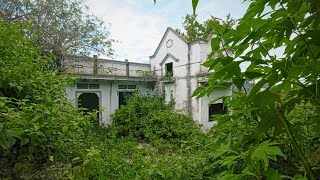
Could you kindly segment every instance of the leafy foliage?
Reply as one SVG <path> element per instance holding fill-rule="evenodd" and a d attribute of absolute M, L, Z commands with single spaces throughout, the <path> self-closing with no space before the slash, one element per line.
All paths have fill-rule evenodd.
<path fill-rule="evenodd" d="M 207 20 L 202 23 L 198 22 L 197 17 L 197 15 L 195 15 L 187 14 L 184 18 L 182 23 L 182 27 L 183 27 L 185 32 L 181 31 L 183 30 L 176 29 L 177 32 L 188 41 L 203 40 L 204 40 L 208 39 L 210 35 L 215 34 L 212 22 L 220 23 L 224 26 L 228 27 L 229 28 L 233 27 L 236 23 L 236 20 L 235 20 L 228 14 L 225 21 L 218 18 L 212 17 L 214 16 L 210 17 L 213 18 Z"/>
<path fill-rule="evenodd" d="M 290 113 L 295 112 L 295 108 L 301 106 L 306 107 L 311 106 L 315 108 L 312 115 L 319 116 L 319 94 L 318 90 L 319 78 L 319 59 L 320 55 L 319 40 L 316 35 L 319 31 L 319 1 L 314 0 L 308 1 L 282 0 L 278 1 L 268 0 L 256 0 L 251 2 L 248 10 L 235 29 L 225 27 L 215 22 L 214 29 L 218 36 L 211 40 L 212 52 L 204 65 L 215 72 L 207 77 L 209 86 L 197 90 L 194 94 L 202 96 L 206 94 L 210 94 L 214 88 L 228 81 L 232 80 L 239 90 L 245 90 L 241 92 L 236 97 L 227 101 L 229 108 L 236 112 L 232 116 L 232 118 L 241 119 L 247 118 L 256 123 L 255 132 L 262 135 L 257 139 L 266 138 L 270 139 L 281 137 L 284 132 L 287 140 L 291 145 L 297 157 L 299 157 L 310 179 L 317 178 L 305 156 L 309 156 L 308 150 L 303 152 L 298 142 L 298 137 L 297 132 L 304 132 L 304 128 L 295 129 L 296 133 L 292 129 L 293 120 L 288 118 Z M 251 81 L 256 83 L 250 91 L 246 91 L 243 87 L 245 81 Z M 243 70 L 239 66 L 244 63 L 250 64 L 247 68 Z M 302 118 L 303 124 L 310 124 L 310 119 Z M 213 55 L 217 53 L 222 55 L 216 59 Z M 313 138 L 317 138 L 319 135 L 312 134 Z M 305 111 L 303 114 L 307 115 Z"/>
<path fill-rule="evenodd" d="M 151 97 L 146 97 L 142 95 L 136 94 L 129 98 L 126 106 L 121 106 L 112 117 L 113 121 L 113 126 L 117 131 L 119 135 L 132 136 L 140 140 L 151 142 L 156 141 L 163 141 L 174 142 L 179 143 L 179 141 L 187 139 L 193 133 L 200 132 L 195 127 L 192 120 L 185 115 L 173 112 L 173 102 L 166 104 L 163 98 L 159 96 Z"/>
<path fill-rule="evenodd" d="M 88 119 L 80 115 L 73 105 L 69 103 L 65 97 L 65 86 L 73 81 L 63 76 L 57 76 L 55 72 L 50 70 L 46 64 L 51 58 L 41 56 L 41 49 L 35 47 L 35 38 L 27 35 L 25 30 L 22 25 L 7 23 L 1 20 L 0 23 L 0 117 L 0 136 L 1 168 L 0 175 L 6 170 L 15 166 L 18 159 L 27 157 L 36 161 L 41 161 L 47 157 L 50 153 L 63 146 L 65 142 L 70 141 L 78 136 L 83 131 L 82 127 L 88 125 Z"/>
<path fill-rule="evenodd" d="M 33 22 L 31 32 L 29 28 L 30 33 L 37 36 L 36 44 L 42 47 L 45 53 L 49 54 L 52 53 L 59 56 L 74 54 L 82 54 L 86 55 L 92 53 L 103 53 L 107 55 L 112 55 L 113 52 L 111 48 L 111 44 L 113 40 L 109 38 L 109 32 L 102 20 L 95 16 L 87 13 L 89 8 L 85 5 L 83 0 L 55 0 L 51 1 L 41 0 L 34 1 L 26 0 L 5 0 L 1 2 L 1 8 L 0 15 L 9 22 Z"/>

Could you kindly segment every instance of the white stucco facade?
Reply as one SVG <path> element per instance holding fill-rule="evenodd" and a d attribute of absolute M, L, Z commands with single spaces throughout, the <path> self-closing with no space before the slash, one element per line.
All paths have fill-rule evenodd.
<path fill-rule="evenodd" d="M 192 93 L 200 86 L 206 82 L 205 76 L 209 74 L 208 69 L 201 65 L 201 64 L 205 62 L 208 56 L 211 52 L 210 42 L 206 40 L 201 40 L 193 42 L 188 42 L 171 28 L 167 28 L 153 56 L 150 56 L 150 60 L 151 68 L 157 81 L 156 82 L 155 90 L 164 93 L 166 100 L 171 99 L 168 97 L 173 97 L 176 103 L 175 108 L 176 110 L 192 116 L 195 121 L 202 126 L 202 129 L 206 130 L 214 125 L 215 121 L 209 121 L 209 104 L 222 103 L 222 100 L 213 101 L 220 97 L 225 96 L 230 96 L 232 91 L 229 89 L 222 89 L 214 90 L 211 95 L 200 98 L 192 97 Z M 166 64 L 170 64 L 171 62 L 173 66 L 172 71 L 172 77 L 166 77 Z"/>
<path fill-rule="evenodd" d="M 217 103 L 222 103 L 222 100 L 216 100 L 222 96 L 227 96 L 231 95 L 231 89 L 222 89 L 214 90 L 211 95 L 200 98 L 192 97 L 193 91 L 206 82 L 205 76 L 209 74 L 208 69 L 201 65 L 206 61 L 207 57 L 211 52 L 210 42 L 206 40 L 201 40 L 193 42 L 188 42 L 184 39 L 171 28 L 167 28 L 154 54 L 150 58 L 150 64 L 145 64 L 101 59 L 85 57 L 69 57 L 64 59 L 63 64 L 66 73 L 76 74 L 79 80 L 78 85 L 66 87 L 68 99 L 76 105 L 81 94 L 88 93 L 95 93 L 99 100 L 100 116 L 99 125 L 111 125 L 111 115 L 119 108 L 120 96 L 121 92 L 132 92 L 138 90 L 145 95 L 151 95 L 154 93 L 159 93 L 165 96 L 165 100 L 169 101 L 173 98 L 175 102 L 175 110 L 189 115 L 205 130 L 214 125 L 214 121 L 209 121 L 209 105 Z M 126 89 L 124 87 L 131 87 Z"/>

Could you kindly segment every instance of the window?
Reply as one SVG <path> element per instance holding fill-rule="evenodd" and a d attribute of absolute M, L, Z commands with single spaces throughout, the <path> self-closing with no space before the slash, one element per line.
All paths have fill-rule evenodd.
<path fill-rule="evenodd" d="M 99 89 L 100 87 L 100 85 L 98 84 L 89 84 L 89 89 Z"/>
<path fill-rule="evenodd" d="M 166 64 L 165 65 L 165 76 L 168 77 L 172 77 L 173 75 L 173 63 L 168 63 Z"/>
<path fill-rule="evenodd" d="M 100 84 L 92 84 L 84 83 L 80 83 L 78 84 L 77 85 L 77 89 L 100 89 Z"/>
<path fill-rule="evenodd" d="M 128 85 L 127 89 L 136 89 L 136 85 Z"/>
<path fill-rule="evenodd" d="M 127 85 L 118 85 L 118 89 L 127 89 Z"/>
<path fill-rule="evenodd" d="M 118 89 L 124 89 L 122 90 L 130 89 L 135 90 L 136 88 L 137 90 L 136 85 L 118 85 Z"/>
<path fill-rule="evenodd" d="M 223 103 L 215 103 L 217 104 L 213 104 L 209 105 L 209 121 L 213 120 L 212 119 L 212 116 L 217 115 L 222 115 L 227 113 L 227 109 L 224 105 Z"/>

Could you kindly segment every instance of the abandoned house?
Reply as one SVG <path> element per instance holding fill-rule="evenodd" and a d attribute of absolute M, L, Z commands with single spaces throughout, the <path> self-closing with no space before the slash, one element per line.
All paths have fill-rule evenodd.
<path fill-rule="evenodd" d="M 138 90 L 144 95 L 151 95 L 155 93 L 160 93 L 164 95 L 166 101 L 175 100 L 175 110 L 191 116 L 199 124 L 201 124 L 203 129 L 207 129 L 214 125 L 214 122 L 210 120 L 212 115 L 217 114 L 223 114 L 227 111 L 221 99 L 217 100 L 218 97 L 231 95 L 231 89 L 217 89 L 209 96 L 205 96 L 199 99 L 192 97 L 192 93 L 196 88 L 205 84 L 206 80 L 205 76 L 209 74 L 208 69 L 201 65 L 207 58 L 211 51 L 210 40 L 200 40 L 192 42 L 188 42 L 169 26 L 165 32 L 159 44 L 154 53 L 150 58 L 150 64 L 136 63 L 127 61 L 121 61 L 98 59 L 95 55 L 93 58 L 87 57 L 69 56 L 63 60 L 63 65 L 65 72 L 73 74 L 77 76 L 79 80 L 77 84 L 66 88 L 68 98 L 79 108 L 86 108 L 89 110 L 101 110 L 97 113 L 100 125 L 107 125 L 111 124 L 111 116 L 121 105 L 125 104 L 125 97 Z"/>

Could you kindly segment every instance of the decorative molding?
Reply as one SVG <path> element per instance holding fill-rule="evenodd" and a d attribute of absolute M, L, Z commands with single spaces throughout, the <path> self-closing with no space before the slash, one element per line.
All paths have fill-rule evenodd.
<path fill-rule="evenodd" d="M 179 62 L 179 59 L 172 55 L 173 54 L 168 53 L 167 54 L 161 62 L 161 63 L 158 64 L 161 66 L 162 66 L 169 57 L 170 57 L 177 62 Z"/>
<path fill-rule="evenodd" d="M 173 45 L 173 41 L 174 40 L 170 39 L 166 42 L 166 47 L 169 48 L 171 48 Z"/>

